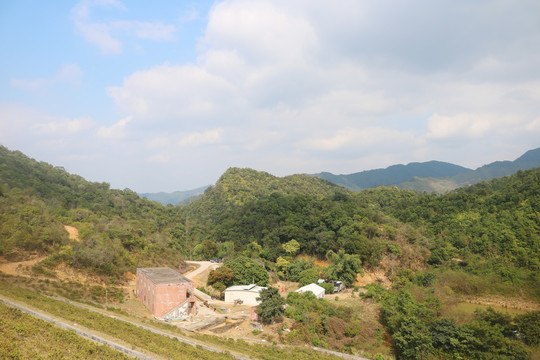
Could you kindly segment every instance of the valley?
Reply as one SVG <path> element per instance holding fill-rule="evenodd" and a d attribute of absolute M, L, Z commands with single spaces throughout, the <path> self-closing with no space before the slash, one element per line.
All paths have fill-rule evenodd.
<path fill-rule="evenodd" d="M 157 358 L 228 358 L 279 359 L 335 358 L 404 359 L 458 359 L 539 359 L 538 332 L 540 328 L 540 170 L 524 170 L 439 195 L 385 186 L 354 192 L 314 176 L 294 175 L 282 178 L 250 169 L 230 168 L 200 198 L 181 206 L 165 206 L 140 197 L 133 191 L 111 189 L 107 183 L 94 183 L 23 155 L 0 147 L 0 294 L 5 298 L 97 332 Z M 170 267 L 193 280 L 200 314 L 182 321 L 158 321 L 136 296 L 135 275 L 138 267 Z M 266 288 L 278 296 L 258 307 L 259 321 L 250 320 L 251 305 L 224 303 L 224 292 L 228 287 L 252 283 Z M 1 346 L 2 358 L 12 353 L 30 354 L 39 337 L 25 344 L 22 334 L 39 325 L 24 316 L 24 327 L 17 328 L 11 319 L 1 328 L 20 346 Z M 327 293 L 320 298 L 294 291 L 302 286 L 320 282 Z M 204 346 L 196 346 L 142 329 L 141 324 Z M 342 281 L 346 289 L 333 293 L 332 280 Z M 62 344 L 63 335 L 56 334 L 51 342 Z M 205 346 L 225 352 L 216 354 Z"/>

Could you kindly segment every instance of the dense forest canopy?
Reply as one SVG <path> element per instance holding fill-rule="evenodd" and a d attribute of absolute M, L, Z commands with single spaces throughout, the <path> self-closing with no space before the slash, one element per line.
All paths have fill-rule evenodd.
<path fill-rule="evenodd" d="M 478 269 L 487 268 L 495 270 L 502 276 L 514 277 L 518 274 L 512 269 L 519 268 L 530 271 L 532 275 L 540 269 L 540 173 L 539 169 L 520 171 L 511 176 L 487 181 L 440 196 L 429 194 L 421 194 L 386 188 L 365 191 L 366 196 L 378 204 L 381 210 L 403 222 L 424 229 L 424 234 L 431 239 L 432 253 L 428 262 L 433 265 L 441 265 L 450 261 L 454 258 L 461 258 L 466 266 Z"/>
<path fill-rule="evenodd" d="M 329 251 L 336 253 L 341 250 L 360 258 L 364 267 L 389 266 L 415 270 L 431 266 L 453 266 L 457 258 L 462 267 L 471 271 L 490 271 L 514 281 L 535 274 L 540 266 L 540 210 L 540 173 L 538 169 L 520 171 L 512 176 L 483 182 L 442 196 L 384 187 L 358 192 L 352 192 L 321 179 L 303 175 L 295 175 L 282 178 L 250 169 L 231 168 L 199 199 L 183 207 L 164 206 L 141 198 L 130 189 L 120 190 L 110 189 L 108 184 L 89 182 L 60 168 L 31 159 L 19 152 L 0 147 L 0 177 L 1 235 L 0 253 L 6 257 L 24 256 L 25 251 L 65 254 L 63 258 L 73 265 L 116 276 L 141 264 L 177 264 L 185 258 L 225 257 L 247 252 L 249 256 L 275 263 L 278 258 L 294 260 L 282 245 L 294 240 L 300 245 L 295 255 L 304 254 L 324 259 Z M 80 241 L 70 245 L 62 225 L 74 225 L 79 229 Z"/>

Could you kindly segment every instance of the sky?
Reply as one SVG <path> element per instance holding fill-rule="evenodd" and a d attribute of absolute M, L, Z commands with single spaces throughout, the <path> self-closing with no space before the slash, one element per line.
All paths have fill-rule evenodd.
<path fill-rule="evenodd" d="M 248 167 L 280 176 L 327 171 L 338 175 L 401 164 L 438 160 L 473 168 L 498 160 L 513 160 L 528 150 L 540 147 L 540 0 L 474 0 L 436 1 L 342 0 L 338 1 L 306 0 L 143 1 L 95 0 L 70 1 L 6 0 L 0 1 L 0 144 L 94 181 L 110 183 L 112 188 L 149 192 L 188 190 L 215 183 L 229 167 Z"/>

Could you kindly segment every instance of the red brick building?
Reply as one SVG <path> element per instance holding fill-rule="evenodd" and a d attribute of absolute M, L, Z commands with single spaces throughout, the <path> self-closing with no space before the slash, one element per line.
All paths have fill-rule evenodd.
<path fill-rule="evenodd" d="M 137 296 L 156 318 L 167 320 L 180 320 L 192 315 L 196 315 L 196 303 L 194 295 L 194 283 L 174 270 L 169 268 L 138 268 L 136 278 L 136 288 Z"/>

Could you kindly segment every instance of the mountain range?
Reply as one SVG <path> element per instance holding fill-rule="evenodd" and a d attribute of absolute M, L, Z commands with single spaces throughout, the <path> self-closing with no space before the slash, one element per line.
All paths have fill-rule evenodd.
<path fill-rule="evenodd" d="M 182 191 L 178 191 L 170 193 L 165 192 L 151 193 L 139 193 L 139 196 L 146 198 L 152 201 L 156 201 L 164 205 L 170 204 L 175 205 L 183 204 L 185 202 L 189 203 L 193 199 L 200 197 L 209 186 L 207 185 L 192 190 Z"/>
<path fill-rule="evenodd" d="M 474 170 L 449 163 L 437 161 L 432 161 L 420 163 L 410 163 L 406 165 L 394 165 L 384 169 L 371 170 L 345 175 L 336 175 L 325 172 L 313 175 L 327 180 L 335 184 L 340 185 L 354 191 L 358 191 L 379 186 L 395 186 L 402 189 L 415 190 L 421 192 L 427 192 L 444 193 L 460 187 L 468 186 L 482 181 L 513 174 L 519 170 L 525 170 L 540 166 L 540 148 L 528 151 L 514 161 L 498 161 L 485 165 Z"/>
<path fill-rule="evenodd" d="M 540 148 L 528 151 L 513 161 L 498 161 L 485 165 L 474 170 L 447 162 L 436 161 L 420 162 L 413 162 L 406 165 L 400 164 L 378 169 L 370 170 L 349 174 L 336 175 L 329 172 L 323 172 L 309 176 L 320 178 L 353 191 L 357 191 L 382 186 L 393 186 L 403 189 L 442 194 L 458 188 L 468 186 L 482 181 L 513 174 L 519 170 L 525 170 L 540 166 Z M 175 205 L 188 203 L 201 196 L 209 186 L 205 186 L 193 190 L 181 191 L 170 193 L 163 192 L 155 193 L 142 193 L 138 195 L 153 201 L 157 201 L 164 205 L 170 204 Z"/>

